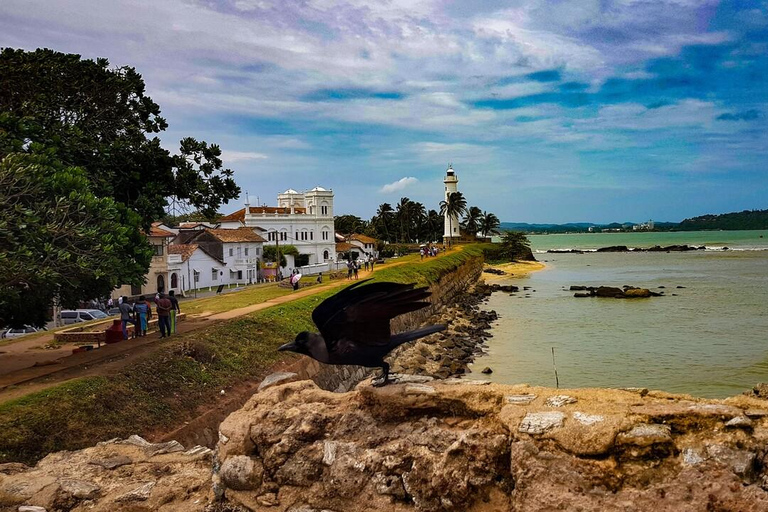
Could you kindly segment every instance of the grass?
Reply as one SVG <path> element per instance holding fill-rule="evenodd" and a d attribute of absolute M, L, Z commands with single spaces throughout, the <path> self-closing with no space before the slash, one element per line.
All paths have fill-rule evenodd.
<path fill-rule="evenodd" d="M 14 461 L 33 463 L 52 451 L 77 449 L 92 445 L 97 441 L 161 430 L 167 431 L 192 418 L 198 408 L 214 402 L 220 389 L 248 380 L 262 378 L 276 362 L 293 356 L 275 351 L 279 345 L 293 339 L 299 331 L 314 330 L 310 314 L 320 302 L 338 290 L 330 289 L 323 292 L 184 334 L 141 361 L 112 376 L 77 379 L 0 405 L 0 463 Z M 376 272 L 377 281 L 415 282 L 427 286 L 470 259 L 482 257 L 482 246 L 466 246 L 441 256 L 410 264 L 394 265 Z M 232 295 L 230 307 L 242 307 L 244 300 L 255 300 L 275 291 L 268 288 L 255 288 Z"/>
<path fill-rule="evenodd" d="M 268 284 L 252 285 L 240 291 L 227 293 L 220 295 L 197 299 L 185 300 L 180 303 L 181 310 L 189 314 L 195 314 L 205 312 L 217 313 L 236 309 L 265 301 L 291 293 L 292 289 L 279 287 L 274 283 L 266 283 Z"/>

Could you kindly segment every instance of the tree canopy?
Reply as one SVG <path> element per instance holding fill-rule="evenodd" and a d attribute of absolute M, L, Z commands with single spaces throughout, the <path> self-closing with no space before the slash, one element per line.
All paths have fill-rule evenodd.
<path fill-rule="evenodd" d="M 163 148 L 157 135 L 168 127 L 159 107 L 146 93 L 141 75 L 132 67 L 110 68 L 107 59 L 90 60 L 46 49 L 30 52 L 8 48 L 0 50 L 0 162 L 3 184 L 0 196 L 5 208 L 0 221 L 0 240 L 5 248 L 0 258 L 0 324 L 44 324 L 46 311 L 56 296 L 64 306 L 75 306 L 78 301 L 108 294 L 115 285 L 142 282 L 151 260 L 151 251 L 144 235 L 152 221 L 162 217 L 168 205 L 191 207 L 206 216 L 214 216 L 219 206 L 240 194 L 229 169 L 224 169 L 219 146 L 190 138 L 182 139 L 178 155 Z M 30 273 L 38 265 L 37 276 Z"/>

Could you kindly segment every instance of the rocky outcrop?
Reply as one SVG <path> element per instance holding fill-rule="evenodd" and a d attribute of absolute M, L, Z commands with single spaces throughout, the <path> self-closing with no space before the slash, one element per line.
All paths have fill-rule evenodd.
<path fill-rule="evenodd" d="M 589 297 L 614 298 L 639 298 L 658 297 L 663 296 L 663 292 L 655 292 L 648 289 L 635 287 L 626 285 L 622 288 L 607 286 L 601 286 L 597 287 L 591 286 L 574 285 L 569 288 L 570 291 L 578 291 L 573 296 L 578 298 Z M 660 288 L 664 288 L 662 285 Z"/>
<path fill-rule="evenodd" d="M 108 512 L 161 511 L 165 512 L 203 510 L 213 501 L 210 491 L 210 477 L 213 452 L 209 448 L 197 447 L 186 450 L 177 442 L 149 443 L 137 435 L 128 439 L 103 442 L 94 447 L 74 452 L 60 452 L 49 455 L 32 468 L 16 463 L 0 464 L 0 510 L 7 511 L 27 510 L 31 512 L 85 511 Z"/>
<path fill-rule="evenodd" d="M 0 464 L 0 511 L 221 512 L 270 511 L 280 512 L 449 511 L 465 512 L 578 510 L 623 511 L 768 511 L 768 400 L 743 395 L 722 401 L 700 400 L 641 389 L 613 390 L 587 389 L 563 390 L 454 379 L 434 381 L 426 377 L 401 378 L 400 383 L 376 389 L 364 382 L 354 391 L 340 394 L 322 390 L 310 381 L 292 381 L 294 374 L 276 376 L 221 425 L 216 453 L 200 446 L 187 450 L 176 442 L 150 443 L 137 436 L 106 442 L 81 451 L 52 453 L 32 468 L 19 464 Z"/>
<path fill-rule="evenodd" d="M 424 377 L 379 389 L 362 383 L 356 391 L 340 394 L 325 392 L 307 380 L 274 386 L 258 394 L 222 424 L 213 480 L 214 493 L 226 504 L 242 506 L 247 510 L 409 511 L 584 510 L 623 511 L 751 511 L 768 510 L 768 464 L 766 402 L 746 395 L 722 401 L 699 400 L 644 390 L 560 390 L 453 380 L 427 382 Z"/>

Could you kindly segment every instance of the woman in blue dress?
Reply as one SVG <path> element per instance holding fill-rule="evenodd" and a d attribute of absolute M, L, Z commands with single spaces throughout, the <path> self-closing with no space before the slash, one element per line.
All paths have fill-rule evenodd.
<path fill-rule="evenodd" d="M 138 302 L 135 304 L 134 309 L 136 311 L 137 319 L 136 330 L 139 336 L 146 336 L 147 327 L 147 323 L 149 318 L 149 307 L 144 296 L 140 296 Z"/>

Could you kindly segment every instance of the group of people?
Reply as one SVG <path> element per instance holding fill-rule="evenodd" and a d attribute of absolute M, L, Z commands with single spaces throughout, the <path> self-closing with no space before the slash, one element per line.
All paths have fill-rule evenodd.
<path fill-rule="evenodd" d="M 437 246 L 430 244 L 420 248 L 420 254 L 422 261 L 426 257 L 433 257 L 438 255 L 439 249 Z"/>
<path fill-rule="evenodd" d="M 355 280 L 357 280 L 359 276 L 359 271 L 361 267 L 360 260 L 356 260 L 350 259 L 347 263 L 348 272 L 347 279 L 350 280 L 354 277 Z M 375 260 L 373 256 L 369 256 L 363 260 L 362 265 L 366 271 L 373 271 Z"/>
<path fill-rule="evenodd" d="M 122 325 L 123 339 L 128 340 L 128 332 L 127 328 L 129 323 L 134 325 L 133 338 L 147 335 L 147 326 L 152 317 L 152 303 L 142 295 L 132 303 L 124 296 L 118 299 Z M 169 337 L 172 333 L 176 333 L 176 316 L 180 311 L 179 303 L 172 289 L 167 295 L 161 292 L 157 293 L 154 298 L 155 308 L 158 319 L 158 323 L 162 338 Z"/>

